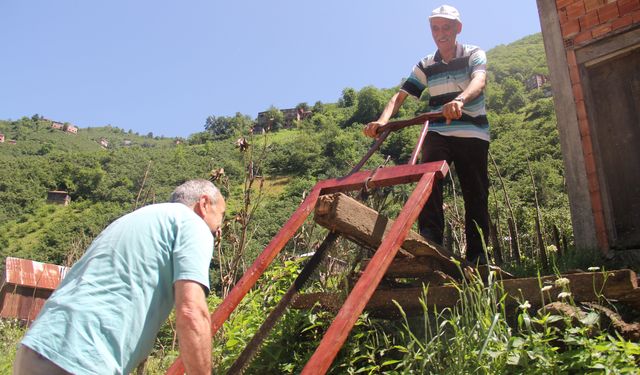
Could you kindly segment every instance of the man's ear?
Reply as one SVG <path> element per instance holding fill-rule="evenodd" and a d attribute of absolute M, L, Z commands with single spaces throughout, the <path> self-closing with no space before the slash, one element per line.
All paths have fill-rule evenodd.
<path fill-rule="evenodd" d="M 199 198 L 197 202 L 195 203 L 194 208 L 195 213 L 199 215 L 200 217 L 204 218 L 206 213 L 206 207 L 208 202 L 208 198 L 205 194 Z"/>

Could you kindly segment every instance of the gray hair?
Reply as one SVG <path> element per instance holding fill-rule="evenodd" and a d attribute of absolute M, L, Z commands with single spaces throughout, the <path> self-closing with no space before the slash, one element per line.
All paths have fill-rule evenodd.
<path fill-rule="evenodd" d="M 210 181 L 202 179 L 197 179 L 195 180 L 190 180 L 177 187 L 172 193 L 170 197 L 170 202 L 184 204 L 190 207 L 198 201 L 202 195 L 208 195 L 213 205 L 217 204 L 219 198 L 221 194 L 218 188 Z"/>

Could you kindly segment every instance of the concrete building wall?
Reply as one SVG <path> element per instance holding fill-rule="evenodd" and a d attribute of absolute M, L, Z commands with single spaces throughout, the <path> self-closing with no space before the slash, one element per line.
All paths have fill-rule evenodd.
<path fill-rule="evenodd" d="M 633 248 L 634 237 L 640 236 L 640 227 L 634 232 L 633 228 L 639 217 L 614 209 L 627 201 L 633 206 L 640 202 L 640 190 L 627 189 L 624 194 L 614 194 L 612 189 L 622 184 L 629 185 L 637 178 L 632 170 L 623 171 L 625 163 L 614 163 L 616 155 L 630 149 L 621 144 L 618 151 L 616 144 L 603 138 L 603 127 L 610 126 L 613 121 L 604 121 L 602 115 L 598 113 L 599 107 L 604 106 L 603 99 L 613 102 L 622 98 L 624 103 L 640 103 L 636 88 L 628 86 L 625 79 L 611 79 L 606 86 L 608 94 L 604 99 L 592 85 L 608 64 L 613 63 L 623 67 L 627 58 L 636 59 L 635 55 L 640 49 L 640 0 L 537 0 L 538 7 L 549 68 L 564 159 L 576 245 L 582 248 L 599 248 L 606 256 L 614 256 L 612 250 L 617 247 Z M 617 122 L 626 125 L 614 130 L 622 133 L 620 139 L 626 136 L 637 137 L 637 105 L 626 105 L 616 112 L 609 109 L 609 114 L 622 116 Z M 630 82 L 637 82 L 639 69 L 628 68 Z M 624 221 L 626 239 L 620 237 L 620 224 Z M 629 151 L 628 157 L 636 157 Z M 627 180 L 619 179 L 626 174 Z M 606 155 L 613 156 L 606 160 Z"/>

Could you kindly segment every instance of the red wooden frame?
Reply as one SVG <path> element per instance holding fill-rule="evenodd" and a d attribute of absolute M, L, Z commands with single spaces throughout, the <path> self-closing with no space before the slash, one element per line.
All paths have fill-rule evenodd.
<path fill-rule="evenodd" d="M 321 195 L 362 189 L 366 185 L 367 189 L 418 182 L 390 230 L 344 303 L 313 355 L 304 368 L 302 374 L 322 374 L 326 373 L 353 326 L 369 301 L 431 193 L 434 181 L 443 178 L 448 172 L 448 166 L 445 161 L 441 161 L 415 165 L 418 155 L 427 132 L 429 120 L 441 115 L 437 113 L 427 113 L 410 120 L 396 121 L 384 132 L 369 152 L 347 177 L 319 181 L 298 208 L 236 284 L 229 294 L 211 315 L 211 336 L 215 335 L 251 288 L 286 244 L 294 235 L 314 209 L 318 199 Z M 357 171 L 391 131 L 419 123 L 424 123 L 420 137 L 411 157 L 410 164 L 383 168 L 372 171 Z M 184 374 L 184 366 L 179 356 L 167 371 L 167 375 Z"/>

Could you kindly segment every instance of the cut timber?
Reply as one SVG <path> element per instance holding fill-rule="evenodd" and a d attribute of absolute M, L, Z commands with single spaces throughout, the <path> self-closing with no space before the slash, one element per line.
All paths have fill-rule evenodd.
<path fill-rule="evenodd" d="M 385 235 L 387 235 L 394 221 L 378 214 L 376 211 L 341 193 L 320 196 L 315 211 L 315 221 L 322 226 L 332 231 L 336 231 L 345 237 L 361 245 L 374 249 L 379 247 Z M 439 264 L 440 270 L 456 277 L 461 277 L 458 267 L 450 258 L 454 258 L 459 261 L 463 267 L 472 266 L 470 262 L 456 256 L 445 249 L 428 241 L 423 237 L 412 231 L 407 236 L 401 247 L 408 252 L 417 257 L 427 257 L 434 258 Z"/>
<path fill-rule="evenodd" d="M 569 280 L 568 287 L 575 302 L 590 302 L 597 301 L 600 294 L 608 299 L 631 304 L 638 304 L 640 295 L 635 272 L 628 270 L 616 270 L 616 271 L 568 274 L 560 276 Z M 547 276 L 540 278 L 523 278 L 503 280 L 496 283 L 496 290 L 508 296 L 505 300 L 507 306 L 513 307 L 526 300 L 533 306 L 542 306 L 552 301 L 556 301 L 563 288 L 555 285 L 558 276 Z M 366 309 L 378 315 L 395 315 L 398 311 L 392 300 L 397 301 L 407 313 L 415 313 L 423 311 L 419 299 L 423 297 L 423 288 L 408 288 L 407 289 L 383 290 L 377 290 L 367 305 Z M 459 289 L 453 286 L 428 287 L 426 302 L 430 308 L 435 307 L 439 309 L 456 306 L 460 298 Z M 338 293 L 314 293 L 299 296 L 294 304 L 294 308 L 305 309 L 312 308 L 317 302 L 322 308 L 332 311 L 337 311 L 340 307 L 342 299 Z M 551 285 L 551 290 L 542 293 L 540 285 Z"/>
<path fill-rule="evenodd" d="M 391 264 L 385 275 L 392 278 L 413 277 L 421 277 L 440 270 L 444 267 L 447 267 L 440 260 L 432 257 L 414 257 L 410 258 L 396 258 Z M 362 262 L 362 268 L 365 268 L 368 263 L 368 259 Z"/>
<path fill-rule="evenodd" d="M 379 214 L 374 210 L 353 199 L 342 193 L 336 193 L 320 196 L 315 209 L 315 221 L 322 226 L 347 238 L 363 246 L 375 249 L 379 247 L 383 239 L 388 233 L 394 221 Z M 399 257 L 391 264 L 387 277 L 421 277 L 434 270 L 438 270 L 459 279 L 463 277 L 459 268 L 473 267 L 472 263 L 455 255 L 443 247 L 429 241 L 411 230 L 402 244 L 402 249 L 414 256 L 413 260 L 402 261 Z M 490 268 L 501 274 L 502 278 L 508 278 L 512 276 L 495 267 Z M 486 269 L 480 269 L 481 274 L 486 273 Z M 452 260 L 453 259 L 460 263 L 460 267 Z"/>

